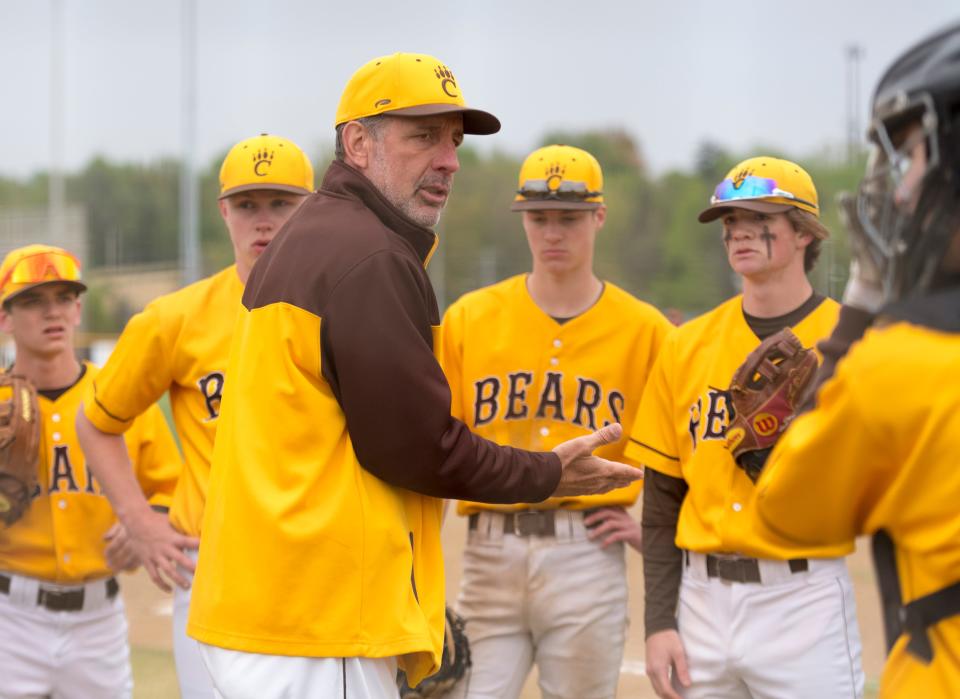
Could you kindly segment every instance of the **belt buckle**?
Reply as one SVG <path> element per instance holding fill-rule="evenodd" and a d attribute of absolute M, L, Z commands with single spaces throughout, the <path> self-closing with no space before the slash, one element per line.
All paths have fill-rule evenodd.
<path fill-rule="evenodd" d="M 528 510 L 524 511 L 518 511 L 514 513 L 514 534 L 518 536 L 528 536 L 540 534 L 542 527 L 542 513 L 536 510 Z"/>
<path fill-rule="evenodd" d="M 748 575 L 747 567 L 749 563 L 746 559 L 732 558 L 721 558 L 717 558 L 717 569 L 718 577 L 725 580 L 733 582 L 744 583 L 751 581 L 751 576 Z"/>
<path fill-rule="evenodd" d="M 84 604 L 85 590 L 82 588 L 74 590 L 59 590 L 39 587 L 37 597 L 37 604 L 51 611 L 70 611 L 82 609 Z"/>

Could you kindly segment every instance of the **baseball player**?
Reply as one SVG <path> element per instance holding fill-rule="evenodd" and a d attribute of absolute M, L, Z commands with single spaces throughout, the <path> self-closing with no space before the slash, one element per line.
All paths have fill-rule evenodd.
<path fill-rule="evenodd" d="M 854 599 L 843 557 L 854 549 L 853 537 L 799 546 L 764 528 L 752 526 L 751 501 L 755 485 L 725 447 L 725 432 L 730 416 L 725 392 L 737 367 L 763 339 L 789 326 L 806 348 L 828 335 L 837 320 L 838 304 L 813 291 L 807 276 L 828 233 L 820 221 L 816 188 L 808 174 L 793 162 L 762 156 L 737 164 L 717 186 L 709 207 L 700 214 L 701 223 L 720 219 L 729 264 L 742 281 L 742 293 L 675 330 L 666 340 L 646 388 L 625 453 L 628 458 L 646 466 L 643 516 L 647 673 L 659 697 L 860 697 L 864 686 Z"/>
<path fill-rule="evenodd" d="M 57 699 L 113 699 L 131 696 L 132 683 L 126 622 L 115 571 L 136 566 L 136 560 L 115 552 L 108 562 L 106 547 L 119 535 L 113 510 L 91 472 L 76 437 L 73 423 L 84 393 L 99 373 L 94 365 L 76 360 L 73 335 L 81 320 L 80 293 L 85 290 L 78 259 L 62 248 L 44 245 L 31 245 L 11 251 L 0 266 L 0 328 L 13 337 L 16 353 L 11 372 L 25 376 L 36 387 L 42 424 L 38 486 L 23 517 L 0 531 L 0 695 L 7 697 L 53 697 Z M 169 504 L 181 465 L 176 445 L 159 408 L 153 407 L 130 425 L 125 445 L 131 475 L 150 505 L 164 509 Z"/>
<path fill-rule="evenodd" d="M 193 640 L 185 635 L 191 573 L 201 526 L 211 456 L 225 379 L 230 340 L 244 285 L 254 263 L 313 188 L 313 169 L 306 155 L 296 144 L 279 136 L 263 134 L 237 143 L 229 152 L 221 166 L 219 208 L 233 244 L 235 264 L 203 280 L 155 300 L 129 321 L 104 369 L 91 384 L 77 425 L 85 451 L 98 457 L 94 470 L 131 537 L 129 545 L 140 557 L 155 583 L 167 591 L 174 582 L 173 640 L 178 679 L 183 697 L 211 697 L 212 685 Z M 186 466 L 179 481 L 168 518 L 151 510 L 136 483 L 129 476 L 121 437 L 133 420 L 169 390 L 174 423 L 184 449 Z"/>
<path fill-rule="evenodd" d="M 224 697 L 328 697 L 396 699 L 398 665 L 413 686 L 439 666 L 444 628 L 444 586 L 440 528 L 442 496 L 499 502 L 537 502 L 552 494 L 582 494 L 626 486 L 637 478 L 636 469 L 589 455 L 594 449 L 620 436 L 617 424 L 557 446 L 552 452 L 530 452 L 498 446 L 471 433 L 464 423 L 450 416 L 450 390 L 432 350 L 440 315 L 425 267 L 438 241 L 434 231 L 459 166 L 456 150 L 466 133 L 489 134 L 500 128 L 494 115 L 467 106 L 453 71 L 433 56 L 401 53 L 374 59 L 359 69 L 348 82 L 337 111 L 337 154 L 320 187 L 251 270 L 235 332 L 212 467 L 188 632 L 198 640 L 219 694 Z"/>
<path fill-rule="evenodd" d="M 960 125 L 960 23 L 929 36 L 899 57 L 881 78 L 873 99 L 873 117 L 869 132 L 872 151 L 857 197 L 846 200 L 855 258 L 839 324 L 824 349 L 835 373 L 818 389 L 815 409 L 796 419 L 776 446 L 758 483 L 757 526 L 768 526 L 795 547 L 834 546 L 862 533 L 874 533 L 874 551 L 891 649 L 881 680 L 880 697 L 957 697 L 960 686 L 960 475 L 960 390 L 955 375 L 960 363 Z"/>
<path fill-rule="evenodd" d="M 593 246 L 606 218 L 601 167 L 591 153 L 566 145 L 550 145 L 530 153 L 520 171 L 518 193 L 511 208 L 520 212 L 533 260 L 532 271 L 466 295 L 449 308 L 442 323 L 441 360 L 452 390 L 452 413 L 478 434 L 496 442 L 533 450 L 546 450 L 561 442 L 615 421 L 631 424 L 656 354 L 671 325 L 659 311 L 594 275 Z M 465 617 L 473 667 L 452 696 L 517 698 L 532 664 L 537 663 L 542 696 L 575 699 L 601 699 L 615 696 L 627 626 L 627 589 L 623 541 L 640 550 L 640 527 L 624 509 L 634 504 L 640 489 L 639 481 L 628 488 L 594 496 L 550 498 L 533 506 L 459 502 L 457 512 L 470 518 L 458 610 Z M 619 461 L 624 443 L 604 446 L 598 453 Z"/>

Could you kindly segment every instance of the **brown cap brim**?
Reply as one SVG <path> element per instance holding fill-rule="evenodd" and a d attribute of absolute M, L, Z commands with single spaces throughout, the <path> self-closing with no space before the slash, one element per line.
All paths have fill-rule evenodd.
<path fill-rule="evenodd" d="M 429 116 L 454 113 L 463 113 L 464 134 L 481 135 L 488 135 L 496 133 L 501 129 L 501 123 L 495 116 L 485 111 L 463 107 L 458 105 L 441 103 L 421 105 L 382 112 L 383 114 L 393 116 Z"/>
<path fill-rule="evenodd" d="M 735 200 L 736 203 L 728 202 L 719 203 L 711 206 L 704 210 L 699 214 L 698 219 L 701 223 L 705 223 L 713 221 L 721 217 L 729 210 L 734 208 L 743 209 L 764 213 L 782 213 L 796 207 L 788 205 L 744 199 L 745 200 Z"/>
<path fill-rule="evenodd" d="M 219 195 L 218 199 L 224 199 L 233 195 L 245 192 L 261 190 L 266 191 L 277 191 L 302 195 L 309 195 L 314 193 L 304 188 L 295 186 L 269 183 L 250 183 L 252 184 L 243 185 L 232 188 L 225 191 Z"/>
<path fill-rule="evenodd" d="M 594 210 L 603 206 L 603 202 L 587 202 L 565 201 L 553 199 L 544 199 L 540 200 L 532 200 L 514 201 L 511 206 L 511 211 L 544 210 Z"/>
<path fill-rule="evenodd" d="M 9 295 L 1 300 L 4 305 L 23 293 L 41 286 L 53 284 L 63 284 L 74 288 L 78 293 L 82 293 L 86 291 L 88 287 L 83 282 L 72 280 L 49 280 L 26 286 Z"/>

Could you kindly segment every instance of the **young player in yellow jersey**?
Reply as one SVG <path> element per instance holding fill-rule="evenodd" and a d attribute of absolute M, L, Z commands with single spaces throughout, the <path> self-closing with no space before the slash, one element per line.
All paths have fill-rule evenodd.
<path fill-rule="evenodd" d="M 960 389 L 960 193 L 960 23 L 926 38 L 899 57 L 881 78 L 873 100 L 873 117 L 869 132 L 873 152 L 857 196 L 846 200 L 855 256 L 840 322 L 824 350 L 827 379 L 816 394 L 816 407 L 796 419 L 775 448 L 758 483 L 757 525 L 769 527 L 797 547 L 834 545 L 862 533 L 874 534 L 874 549 L 891 650 L 880 684 L 881 698 L 952 698 L 960 695 Z"/>
<path fill-rule="evenodd" d="M 77 441 L 74 423 L 84 392 L 98 374 L 94 365 L 76 360 L 73 335 L 81 319 L 80 293 L 85 290 L 77 259 L 61 247 L 31 245 L 11 251 L 0 266 L 0 329 L 13 336 L 16 356 L 10 371 L 27 377 L 38 390 L 42 429 L 39 466 L 39 485 L 24 516 L 0 532 L 0 695 L 13 697 L 42 696 L 82 699 L 113 699 L 131 696 L 132 684 L 126 623 L 114 571 L 136 566 L 136 561 L 118 551 L 107 552 L 108 540 L 117 540 L 116 518 Z M 160 410 L 155 406 L 131 424 L 126 443 L 131 479 L 136 482 L 150 506 L 167 509 L 182 465 L 176 446 Z"/>
<path fill-rule="evenodd" d="M 530 153 L 519 172 L 519 190 L 512 208 L 520 212 L 532 256 L 532 271 L 465 295 L 447 310 L 442 325 L 441 360 L 452 391 L 452 413 L 480 435 L 501 444 L 540 451 L 613 422 L 631 423 L 660 345 L 672 326 L 660 312 L 594 275 L 594 245 L 606 217 L 601 166 L 589 152 L 566 145 L 551 145 Z M 533 663 L 539 667 L 539 684 L 545 698 L 603 699 L 615 696 L 627 624 L 627 588 L 623 541 L 640 550 L 640 527 L 624 509 L 633 505 L 640 491 L 640 483 L 595 496 L 551 498 L 535 505 L 494 505 L 461 501 L 457 512 L 470 518 L 458 610 L 467 621 L 473 668 L 452 693 L 453 697 L 517 698 Z M 619 461 L 625 441 L 605 446 L 597 453 Z"/>
<path fill-rule="evenodd" d="M 235 144 L 221 166 L 219 208 L 234 247 L 235 264 L 201 281 L 155 300 L 129 321 L 111 357 L 88 391 L 78 426 L 84 448 L 97 455 L 95 471 L 130 536 L 130 543 L 157 585 L 169 591 L 169 583 L 176 583 L 174 606 L 174 650 L 182 697 L 209 697 L 213 690 L 194 641 L 184 634 L 190 596 L 189 581 L 201 528 L 214 437 L 217 427 L 231 337 L 244 285 L 255 261 L 313 189 L 313 170 L 308 158 L 296 144 L 279 136 L 263 134 Z M 168 519 L 150 510 L 135 482 L 128 477 L 121 437 L 135 417 L 169 391 L 174 422 L 185 454 L 185 469 L 177 487 Z"/>
<path fill-rule="evenodd" d="M 710 207 L 700 214 L 701 223 L 721 218 L 723 241 L 732 270 L 742 279 L 743 293 L 676 329 L 665 342 L 642 399 L 625 456 L 646 466 L 643 517 L 647 674 L 660 697 L 859 697 L 864 686 L 852 589 L 842 557 L 853 550 L 853 535 L 827 544 L 816 541 L 800 546 L 753 524 L 750 504 L 755 485 L 724 448 L 728 413 L 725 391 L 736 369 L 761 340 L 789 325 L 806 348 L 828 335 L 837 320 L 838 304 L 814 292 L 807 278 L 828 233 L 819 221 L 818 196 L 810 176 L 794 162 L 759 156 L 736 165 L 716 188 Z"/>

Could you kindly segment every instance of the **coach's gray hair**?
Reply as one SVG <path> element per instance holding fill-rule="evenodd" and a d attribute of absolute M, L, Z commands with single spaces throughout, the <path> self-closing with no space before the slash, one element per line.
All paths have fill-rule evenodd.
<path fill-rule="evenodd" d="M 365 117 L 354 120 L 364 126 L 374 139 L 378 138 L 388 115 L 383 114 Z M 334 155 L 337 160 L 342 161 L 345 159 L 345 150 L 343 145 L 342 134 L 343 129 L 349 122 L 345 122 L 336 127 L 335 151 Z"/>

